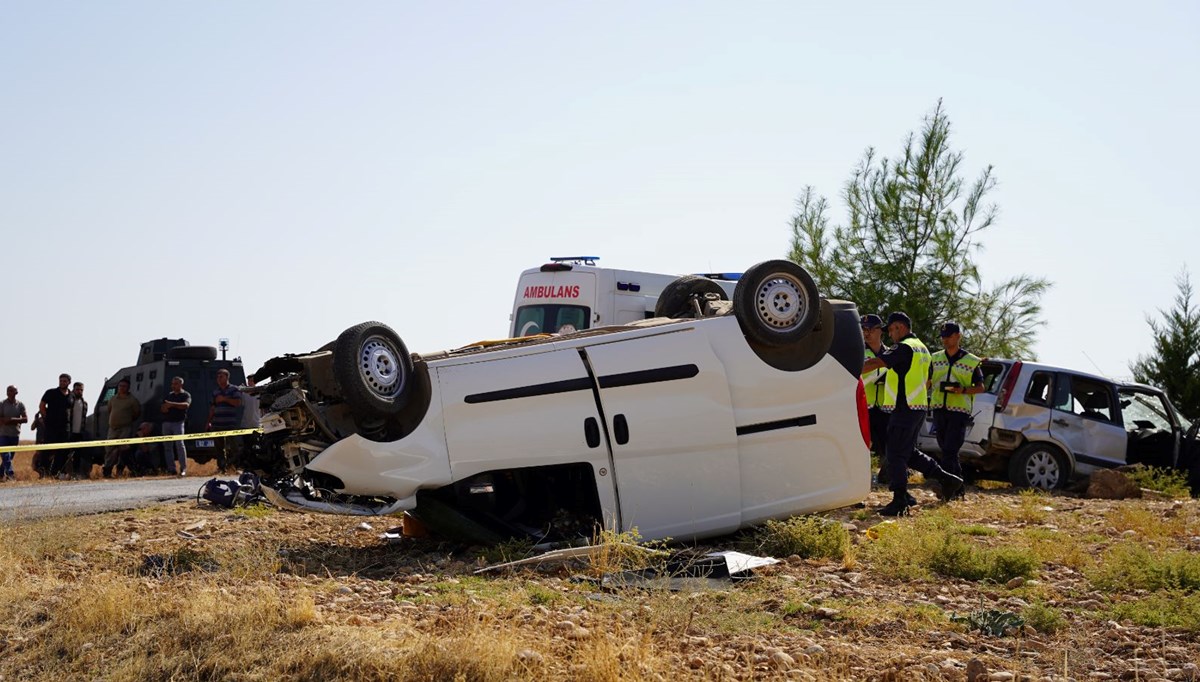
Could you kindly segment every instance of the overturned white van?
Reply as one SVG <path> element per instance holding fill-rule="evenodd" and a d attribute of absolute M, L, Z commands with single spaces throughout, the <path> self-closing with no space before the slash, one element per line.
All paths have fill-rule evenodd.
<path fill-rule="evenodd" d="M 806 271 L 788 261 L 767 261 L 746 271 L 728 303 L 700 291 L 680 313 L 681 319 L 664 318 L 435 353 L 410 355 L 397 334 L 376 321 L 357 325 L 317 352 L 273 358 L 254 374 L 264 414 L 262 438 L 244 463 L 260 472 L 275 503 L 334 513 L 382 514 L 408 509 L 436 530 L 484 543 L 514 536 L 549 542 L 591 536 L 597 529 L 636 530 L 645 538 L 694 538 L 719 534 L 771 519 L 861 502 L 869 490 L 866 408 L 859 377 L 863 356 L 857 309 L 851 302 L 821 300 Z"/>

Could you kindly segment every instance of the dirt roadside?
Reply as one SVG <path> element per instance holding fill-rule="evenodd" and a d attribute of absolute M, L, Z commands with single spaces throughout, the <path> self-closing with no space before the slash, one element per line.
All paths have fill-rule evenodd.
<path fill-rule="evenodd" d="M 1200 680 L 1200 572 L 1187 558 L 1200 556 L 1200 510 L 1195 500 L 1090 500 L 998 490 L 973 492 L 962 502 L 937 506 L 930 491 L 916 490 L 922 508 L 911 518 L 888 523 L 868 510 L 886 500 L 875 492 L 865 509 L 846 509 L 827 515 L 849 531 L 850 549 L 843 559 L 789 557 L 750 580 L 723 589 L 692 592 L 602 588 L 596 566 L 575 562 L 507 573 L 474 575 L 496 553 L 425 539 L 385 540 L 379 536 L 398 521 L 301 514 L 265 508 L 236 513 L 183 502 L 67 520 L 5 524 L 0 539 L 0 560 L 10 569 L 0 581 L 0 674 L 6 680 L 86 675 L 95 679 L 633 679 L 967 680 L 968 665 L 986 667 L 988 680 L 1099 679 Z M 950 577 L 905 564 L 920 541 L 880 550 L 894 535 L 945 532 L 980 550 L 1007 548 L 1035 557 L 1030 576 L 1004 581 Z M 1152 556 L 1180 556 L 1181 581 L 1170 590 L 1115 584 L 1103 578 L 1122 557 L 1112 553 L 1140 548 Z M 233 599 L 244 609 L 217 619 L 216 642 L 187 637 L 189 624 Z M 991 635 L 974 628 L 990 614 L 1024 618 L 1025 623 Z M 700 549 L 748 549 L 747 535 L 705 543 Z M 1182 618 L 1172 624 L 1147 624 L 1171 614 L 1137 609 L 1159 603 Z M 122 601 L 120 613 L 108 612 L 105 599 Z"/>

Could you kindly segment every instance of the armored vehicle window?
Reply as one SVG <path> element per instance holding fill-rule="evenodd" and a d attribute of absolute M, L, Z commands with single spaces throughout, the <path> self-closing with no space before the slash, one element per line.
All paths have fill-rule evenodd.
<path fill-rule="evenodd" d="M 143 372 L 138 372 L 136 375 L 135 381 L 140 383 L 143 379 Z"/>
<path fill-rule="evenodd" d="M 156 379 L 157 374 L 157 370 L 151 370 L 149 374 L 149 378 L 152 380 Z"/>

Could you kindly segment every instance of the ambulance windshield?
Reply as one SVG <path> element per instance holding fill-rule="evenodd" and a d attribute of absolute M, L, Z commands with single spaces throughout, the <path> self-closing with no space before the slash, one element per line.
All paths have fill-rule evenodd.
<path fill-rule="evenodd" d="M 514 336 L 522 337 L 545 333 L 568 333 L 589 328 L 590 318 L 590 309 L 584 306 L 551 304 L 524 306 L 518 308 L 514 326 Z"/>

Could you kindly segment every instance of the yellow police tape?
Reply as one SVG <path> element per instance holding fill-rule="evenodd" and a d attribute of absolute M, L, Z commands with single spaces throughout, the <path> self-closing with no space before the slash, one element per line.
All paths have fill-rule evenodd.
<path fill-rule="evenodd" d="M 17 446 L 0 446 L 0 452 L 40 451 L 62 449 L 74 449 L 86 447 L 102 447 L 146 443 L 155 443 L 188 440 L 201 440 L 242 435 L 261 432 L 261 429 L 253 428 L 206 432 L 194 434 L 171 435 L 85 441 L 78 441 L 61 443 L 21 445 Z"/>

